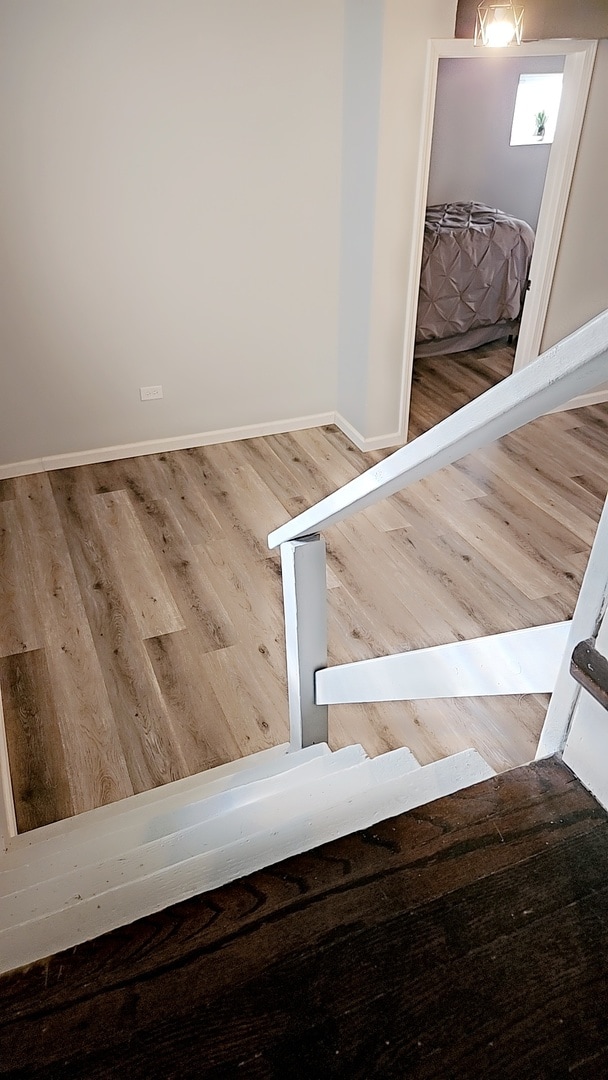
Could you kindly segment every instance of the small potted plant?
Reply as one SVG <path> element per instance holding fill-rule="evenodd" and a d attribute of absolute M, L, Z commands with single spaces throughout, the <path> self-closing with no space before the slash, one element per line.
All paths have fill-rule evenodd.
<path fill-rule="evenodd" d="M 535 114 L 535 136 L 540 140 L 544 139 L 546 129 L 547 115 L 545 111 L 541 110 Z"/>

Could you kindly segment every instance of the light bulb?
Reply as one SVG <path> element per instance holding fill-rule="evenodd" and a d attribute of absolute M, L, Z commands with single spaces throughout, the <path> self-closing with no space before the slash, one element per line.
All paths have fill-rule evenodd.
<path fill-rule="evenodd" d="M 521 45 L 523 21 L 524 8 L 513 3 L 490 3 L 486 0 L 480 1 L 477 11 L 474 40 L 475 44 L 481 44 L 495 48 L 504 48 L 514 44 Z"/>
<path fill-rule="evenodd" d="M 498 9 L 495 14 L 493 20 L 489 22 L 486 29 L 487 43 L 488 47 L 505 47 L 509 45 L 513 39 L 515 34 L 515 28 L 512 22 L 508 18 L 504 18 L 502 9 Z"/>

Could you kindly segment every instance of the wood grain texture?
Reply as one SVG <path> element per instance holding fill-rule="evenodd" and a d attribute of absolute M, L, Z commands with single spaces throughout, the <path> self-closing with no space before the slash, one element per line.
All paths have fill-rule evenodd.
<path fill-rule="evenodd" d="M 176 602 L 186 627 L 196 627 L 201 649 L 205 651 L 233 645 L 234 637 L 229 617 L 214 587 L 214 583 L 200 572 L 194 548 L 180 522 L 183 511 L 181 493 L 179 497 L 179 517 L 175 512 L 173 504 L 165 497 L 157 497 L 155 457 L 113 462 L 91 467 L 92 484 L 99 493 L 120 490 L 127 492 Z M 196 492 L 196 483 L 192 479 L 192 488 Z"/>
<path fill-rule="evenodd" d="M 15 478 L 0 480 L 0 502 L 9 501 L 13 500 L 15 497 Z"/>
<path fill-rule="evenodd" d="M 37 621 L 34 587 L 28 549 L 24 538 L 16 501 L 0 501 L 0 656 L 8 656 L 21 651 L 26 651 L 38 648 L 39 632 Z"/>
<path fill-rule="evenodd" d="M 129 501 L 126 492 L 119 491 L 97 496 L 94 502 L 94 509 L 110 555 L 113 574 L 119 583 L 123 594 L 127 599 L 142 638 L 167 634 L 184 629 L 185 625 L 152 549 Z"/>
<path fill-rule="evenodd" d="M 240 757 L 239 746 L 216 695 L 213 680 L 208 676 L 195 634 L 186 630 L 180 633 L 170 634 L 148 639 L 146 645 L 159 687 L 173 718 L 173 728 L 177 744 L 190 772 L 198 772 Z"/>
<path fill-rule="evenodd" d="M 49 676 L 44 650 L 34 650 L 0 659 L 0 685 L 15 807 L 15 813 L 20 832 L 35 827 L 40 820 L 68 817 L 74 813 L 59 719 L 56 714 L 53 697 L 48 694 Z"/>
<path fill-rule="evenodd" d="M 2 482 L 0 508 L 0 650 L 9 658 L 33 649 L 44 653 L 48 678 L 45 692 L 59 722 L 72 808 L 79 811 L 285 740 L 288 730 L 279 559 L 266 548 L 266 533 L 388 454 L 388 450 L 361 454 L 336 427 L 330 427 L 88 466 Z M 341 662 L 570 618 L 608 483 L 606 405 L 545 417 L 327 532 L 330 661 Z M 423 764 L 474 745 L 497 771 L 534 758 L 547 698 L 531 697 L 331 707 L 329 740 L 334 748 L 357 740 L 373 755 L 407 744 Z M 416 361 L 413 389 L 411 434 L 422 432 L 508 372 L 513 351 L 495 343 L 464 354 Z M 61 795 L 58 808 L 45 810 L 51 819 L 66 811 Z"/>
<path fill-rule="evenodd" d="M 134 793 L 185 776 L 185 764 L 176 740 L 172 736 L 171 721 L 157 683 L 135 618 L 115 572 L 95 510 L 87 479 L 77 470 L 64 470 L 52 475 L 53 490 L 59 511 L 67 527 L 66 534 L 76 580 L 94 640 L 96 655 L 99 659 L 118 737 L 117 741 Z"/>
<path fill-rule="evenodd" d="M 0 1076 L 106 1080 L 119 1074 L 148 1080 L 198 1077 L 213 1080 L 241 1075 L 254 1078 L 383 1077 L 418 1080 L 498 1078 L 602 1077 L 608 1060 L 608 1025 L 606 1020 L 608 921 L 608 817 L 562 763 L 545 759 L 274 866 L 0 980 Z"/>
<path fill-rule="evenodd" d="M 34 474 L 18 480 L 18 509 L 31 560 L 41 638 L 45 651 L 49 678 L 45 692 L 52 698 L 59 722 L 74 813 L 127 796 L 133 792 L 124 763 L 105 683 L 93 637 L 48 474 Z"/>

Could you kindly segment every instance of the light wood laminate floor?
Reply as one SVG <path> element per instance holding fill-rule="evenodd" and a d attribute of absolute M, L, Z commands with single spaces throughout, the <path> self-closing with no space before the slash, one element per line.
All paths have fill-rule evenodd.
<path fill-rule="evenodd" d="M 21 477 L 0 483 L 0 679 L 19 828 L 25 830 L 164 783 L 287 739 L 287 713 L 279 559 L 265 547 L 267 532 L 389 453 L 362 454 L 334 427 L 306 431 Z M 550 415 L 327 532 L 330 661 L 344 661 L 570 617 L 608 484 L 606 405 Z M 332 747 L 360 741 L 372 755 L 407 744 L 423 763 L 474 745 L 498 771 L 530 760 L 534 753 L 547 699 L 526 697 L 336 707 L 329 711 Z M 511 351 L 495 344 L 453 358 L 429 358 L 417 363 L 413 391 L 413 433 L 424 430 L 508 372 Z"/>

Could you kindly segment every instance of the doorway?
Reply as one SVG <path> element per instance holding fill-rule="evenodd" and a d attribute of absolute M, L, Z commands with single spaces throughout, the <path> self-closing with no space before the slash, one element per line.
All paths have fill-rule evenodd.
<path fill-rule="evenodd" d="M 563 87 L 560 111 L 538 216 L 535 245 L 530 268 L 530 284 L 522 317 L 513 371 L 525 366 L 539 356 L 541 339 L 582 125 L 597 44 L 592 41 L 543 41 L 491 52 L 474 47 L 472 42 L 459 40 L 429 41 L 415 211 L 416 225 L 410 260 L 409 286 L 406 301 L 401 410 L 401 428 L 406 441 L 410 406 L 421 259 L 433 137 L 439 63 L 442 58 L 483 60 L 507 58 L 563 57 Z"/>

